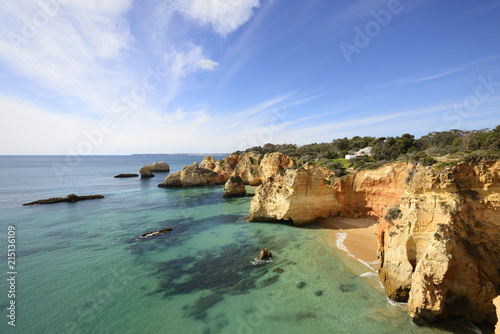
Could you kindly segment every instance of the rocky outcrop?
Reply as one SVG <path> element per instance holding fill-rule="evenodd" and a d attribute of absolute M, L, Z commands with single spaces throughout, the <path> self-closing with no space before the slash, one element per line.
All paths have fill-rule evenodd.
<path fill-rule="evenodd" d="M 268 259 L 272 257 L 272 253 L 271 252 L 268 248 L 265 248 L 261 250 L 258 257 L 260 260 L 264 260 Z"/>
<path fill-rule="evenodd" d="M 224 181 L 228 180 L 230 176 L 234 175 L 240 177 L 245 185 L 258 186 L 271 177 L 282 172 L 287 168 L 293 166 L 293 162 L 286 156 L 280 153 L 270 153 L 263 156 L 254 152 L 240 154 L 232 154 L 218 161 L 213 157 L 207 155 L 200 164 L 200 168 L 204 168 L 212 171 L 218 174 Z"/>
<path fill-rule="evenodd" d="M 114 178 L 124 178 L 137 177 L 140 175 L 136 174 L 123 173 L 121 174 L 115 175 Z"/>
<path fill-rule="evenodd" d="M 226 182 L 223 197 L 245 197 L 246 195 L 246 190 L 245 185 L 242 180 L 241 177 L 235 175 L 230 177 L 228 181 Z"/>
<path fill-rule="evenodd" d="M 236 175 L 240 177 L 246 185 L 256 186 L 262 184 L 262 179 L 259 168 L 260 168 L 262 158 L 261 154 L 251 153 L 247 153 L 240 156 L 239 161 L 237 165 L 234 170 L 233 175 Z"/>
<path fill-rule="evenodd" d="M 148 232 L 140 235 L 139 237 L 142 238 L 147 238 L 159 235 L 164 234 L 168 232 L 172 231 L 172 228 L 170 227 L 169 227 L 156 231 Z"/>
<path fill-rule="evenodd" d="M 232 154 L 218 161 L 213 157 L 207 155 L 200 164 L 200 168 L 204 168 L 212 171 L 218 174 L 226 182 L 232 174 L 238 163 L 241 155 Z"/>
<path fill-rule="evenodd" d="M 150 171 L 153 172 L 169 172 L 170 170 L 170 166 L 164 161 L 159 161 L 161 162 L 156 162 L 145 166 L 149 167 Z"/>
<path fill-rule="evenodd" d="M 194 165 L 190 166 L 186 166 L 183 170 L 169 175 L 158 187 L 176 187 L 181 186 L 185 187 L 198 186 L 202 186 L 224 184 L 225 181 L 223 177 L 216 173 L 208 169 L 197 167 Z"/>
<path fill-rule="evenodd" d="M 73 202 L 85 200 L 98 199 L 104 198 L 104 196 L 102 195 L 90 195 L 78 196 L 74 194 L 70 194 L 65 197 L 61 197 L 51 198 L 39 200 L 32 202 L 23 204 L 23 206 L 35 205 L 46 204 L 51 204 L 63 202 Z"/>
<path fill-rule="evenodd" d="M 493 300 L 493 302 L 496 308 L 497 318 L 497 322 L 495 330 L 495 334 L 500 334 L 500 295 Z"/>
<path fill-rule="evenodd" d="M 139 172 L 141 176 L 141 178 L 150 178 L 155 176 L 147 165 L 142 167 L 141 168 Z"/>
<path fill-rule="evenodd" d="M 408 302 L 408 313 L 416 323 L 452 316 L 463 318 L 475 322 L 495 323 L 497 319 L 492 301 L 500 291 L 500 161 L 474 163 L 460 163 L 453 167 L 441 170 L 404 163 L 395 163 L 375 170 L 365 171 L 336 180 L 331 186 L 323 179 L 318 170 L 287 170 L 284 176 L 278 175 L 266 182 L 257 189 L 250 210 L 250 221 L 289 220 L 298 225 L 311 222 L 318 218 L 339 215 L 354 217 L 370 217 L 380 220 L 377 228 L 379 273 L 387 294 L 393 300 Z"/>
<path fill-rule="evenodd" d="M 282 220 L 291 222 L 295 225 L 302 225 L 313 222 L 319 218 L 325 218 L 330 216 L 335 207 L 334 189 L 328 185 L 324 178 L 322 173 L 300 169 L 288 169 L 283 175 L 279 174 L 270 179 L 256 190 L 255 196 L 252 198 L 249 221 L 278 221 Z"/>

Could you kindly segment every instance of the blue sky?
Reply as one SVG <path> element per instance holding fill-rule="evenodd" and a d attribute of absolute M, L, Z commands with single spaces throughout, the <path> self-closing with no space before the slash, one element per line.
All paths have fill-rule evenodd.
<path fill-rule="evenodd" d="M 137 1 L 115 0 L 50 0 L 16 1 L 0 0 L 0 106 L 2 111 L 0 154 L 113 154 L 203 152 L 230 152 L 269 142 L 302 144 L 328 141 L 346 136 L 395 136 L 408 132 L 419 136 L 439 130 L 492 128 L 500 123 L 500 1 L 404 0 L 341 1 L 319 0 L 149 0 Z"/>

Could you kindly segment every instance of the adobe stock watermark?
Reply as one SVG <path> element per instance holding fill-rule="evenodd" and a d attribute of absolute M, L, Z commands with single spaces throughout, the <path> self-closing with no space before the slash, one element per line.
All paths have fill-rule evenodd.
<path fill-rule="evenodd" d="M 132 88 L 128 94 L 123 94 L 111 104 L 111 108 L 113 119 L 106 118 L 101 120 L 96 128 L 88 130 L 86 129 L 82 131 L 82 139 L 75 145 L 71 147 L 66 147 L 66 155 L 64 163 L 56 162 L 52 163 L 52 169 L 58 178 L 59 182 L 63 182 L 63 176 L 80 165 L 83 160 L 82 156 L 92 154 L 96 148 L 100 146 L 104 141 L 105 137 L 110 135 L 116 128 L 115 121 L 122 121 L 129 117 L 131 111 L 137 109 L 156 89 L 158 85 L 166 81 L 168 77 L 169 71 L 164 69 L 159 64 L 153 69 L 147 66 L 146 72 L 141 83 Z"/>
<path fill-rule="evenodd" d="M 377 11 L 372 10 L 370 14 L 373 20 L 368 21 L 361 29 L 358 25 L 353 28 L 355 34 L 353 40 L 353 45 L 342 41 L 339 46 L 347 62 L 351 64 L 353 54 L 360 54 L 364 48 L 365 48 L 371 43 L 373 39 L 380 35 L 382 29 L 388 27 L 392 20 L 393 16 L 400 14 L 405 9 L 399 0 L 389 0 L 385 9 Z M 413 0 L 406 0 L 409 1 Z"/>
<path fill-rule="evenodd" d="M 16 33 L 7 29 L 4 29 L 7 38 L 12 48 L 17 51 L 23 46 L 27 45 L 30 41 L 37 37 L 40 32 L 51 20 L 57 16 L 61 9 L 60 4 L 64 4 L 67 0 L 38 0 L 37 5 L 38 9 L 32 15 L 28 15 L 29 19 L 24 21 L 20 31 Z"/>
<path fill-rule="evenodd" d="M 478 108 L 480 104 L 484 102 L 494 94 L 500 86 L 500 81 L 494 82 L 492 73 L 486 78 L 480 75 L 477 79 L 479 83 L 476 87 L 474 93 L 465 97 L 461 103 L 457 103 L 443 114 L 443 121 L 455 124 L 451 127 L 457 129 L 461 127 L 463 120 L 469 118 L 474 111 Z"/>
<path fill-rule="evenodd" d="M 238 144 L 238 150 L 243 150 L 250 147 L 259 146 L 273 141 L 275 137 L 276 133 L 281 132 L 285 128 L 287 124 L 290 120 L 290 115 L 287 111 L 285 106 L 284 108 L 275 108 L 272 116 L 267 126 L 264 127 L 258 130 L 256 134 L 250 135 L 245 139 Z"/>

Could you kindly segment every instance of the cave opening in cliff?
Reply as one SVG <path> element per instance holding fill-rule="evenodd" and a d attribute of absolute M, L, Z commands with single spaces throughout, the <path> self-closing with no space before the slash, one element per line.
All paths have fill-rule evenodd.
<path fill-rule="evenodd" d="M 416 245 L 414 240 L 413 237 L 410 237 L 407 242 L 406 249 L 407 254 L 407 258 L 412 267 L 412 273 L 414 272 L 416 267 L 417 259 Z"/>

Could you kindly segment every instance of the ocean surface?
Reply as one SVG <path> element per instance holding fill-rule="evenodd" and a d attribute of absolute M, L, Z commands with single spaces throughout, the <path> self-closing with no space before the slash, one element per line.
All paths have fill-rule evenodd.
<path fill-rule="evenodd" d="M 130 178 L 118 179 L 112 176 L 121 173 L 137 173 L 141 166 L 161 160 L 168 161 L 173 173 L 196 161 L 201 162 L 202 156 L 137 155 L 133 156 L 0 156 L 0 245 L 2 252 L 0 279 L 0 333 L 233 333 L 478 333 L 478 329 L 465 322 L 451 321 L 434 327 L 413 325 L 402 305 L 390 303 L 385 296 L 376 273 L 341 250 L 327 247 L 325 231 L 317 227 L 297 228 L 290 225 L 246 222 L 251 198 L 224 199 L 222 186 L 187 188 L 157 188 L 169 173 L 158 173 L 151 179 Z M 14 226 L 16 242 L 15 327 L 8 325 L 8 291 L 7 242 L 9 226 Z M 71 193 L 79 195 L 102 194 L 106 198 L 73 203 L 27 206 L 21 204 L 44 198 L 65 196 Z M 254 265 L 253 260 L 265 246 L 273 252 L 273 262 Z M 172 232 L 147 239 L 137 238 L 141 234 L 171 226 Z"/>

